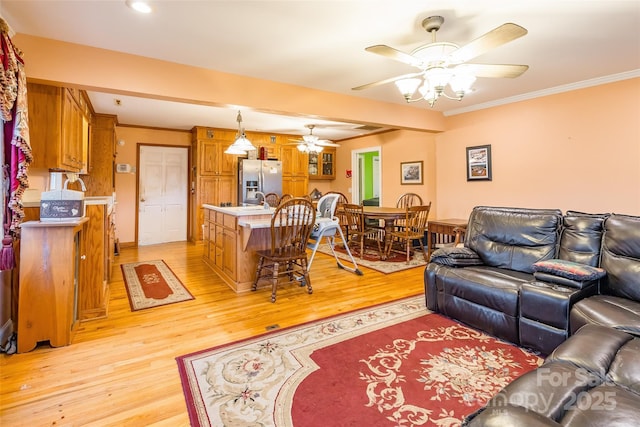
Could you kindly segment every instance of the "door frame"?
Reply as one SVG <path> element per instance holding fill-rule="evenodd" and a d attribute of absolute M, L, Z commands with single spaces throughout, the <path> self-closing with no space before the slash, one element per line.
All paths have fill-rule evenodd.
<path fill-rule="evenodd" d="M 193 195 L 191 193 L 191 185 L 192 179 L 190 174 L 192 166 L 192 150 L 191 146 L 167 144 L 137 143 L 136 146 L 136 170 L 135 213 L 135 246 L 138 247 L 139 217 L 139 202 L 140 198 L 139 194 L 140 188 L 140 152 L 142 146 L 149 146 L 167 148 L 181 148 L 187 150 L 187 156 L 186 181 L 187 185 L 186 192 L 187 196 L 186 223 L 187 228 L 186 239 L 188 242 L 191 238 L 191 214 L 192 206 L 191 199 Z"/>
<path fill-rule="evenodd" d="M 383 159 L 381 146 L 373 146 L 365 148 L 355 149 L 351 151 L 351 167 L 352 171 L 351 194 L 351 201 L 361 203 L 360 196 L 360 189 L 359 191 L 361 177 L 360 164 L 359 160 L 360 154 L 371 152 L 378 152 L 380 171 L 381 171 Z M 380 201 L 380 206 L 383 206 L 383 198 L 382 175 L 380 172 L 378 179 L 378 186 L 380 193 L 379 199 Z"/>

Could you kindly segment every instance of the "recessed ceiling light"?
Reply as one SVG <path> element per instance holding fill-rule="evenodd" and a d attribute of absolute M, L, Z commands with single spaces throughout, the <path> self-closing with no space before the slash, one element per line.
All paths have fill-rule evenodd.
<path fill-rule="evenodd" d="M 135 0 L 127 0 L 126 2 L 127 6 L 139 12 L 144 13 L 150 13 L 152 10 L 151 6 L 146 2 L 145 1 Z"/>

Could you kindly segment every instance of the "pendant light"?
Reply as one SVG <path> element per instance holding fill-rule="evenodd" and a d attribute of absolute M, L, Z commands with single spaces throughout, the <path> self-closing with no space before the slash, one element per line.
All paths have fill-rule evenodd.
<path fill-rule="evenodd" d="M 246 137 L 244 130 L 241 125 L 242 121 L 241 113 L 242 112 L 238 111 L 237 119 L 238 125 L 238 131 L 236 139 L 233 144 L 229 146 L 225 152 L 226 154 L 239 155 L 245 155 L 249 151 L 256 150 L 256 147 L 252 145 L 250 141 Z"/>

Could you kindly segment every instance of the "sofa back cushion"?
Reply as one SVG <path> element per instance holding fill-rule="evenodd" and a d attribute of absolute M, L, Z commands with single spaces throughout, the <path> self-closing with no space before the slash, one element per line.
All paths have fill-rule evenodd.
<path fill-rule="evenodd" d="M 535 262 L 551 258 L 555 258 L 562 221 L 562 214 L 561 210 L 491 207 L 481 206 L 473 209 L 469 219 L 465 241 L 465 245 L 475 251 L 486 265 L 530 273 L 534 272 L 532 266 Z"/>
<path fill-rule="evenodd" d="M 601 282 L 603 293 L 630 299 L 640 302 L 640 217 L 615 214 L 605 220 L 601 260 L 600 266 L 608 272 Z"/>
<path fill-rule="evenodd" d="M 560 240 L 560 244 L 558 258 L 563 260 L 570 261 L 595 267 L 599 266 L 600 256 L 600 252 L 605 220 L 610 214 L 589 214 L 573 211 L 567 211 L 563 219 L 563 227 Z"/>

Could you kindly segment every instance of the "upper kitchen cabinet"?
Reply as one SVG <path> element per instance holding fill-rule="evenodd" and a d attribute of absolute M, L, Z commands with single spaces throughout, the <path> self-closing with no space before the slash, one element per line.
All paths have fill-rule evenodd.
<path fill-rule="evenodd" d="M 319 153 L 310 153 L 308 166 L 309 172 L 309 180 L 331 180 L 335 179 L 335 165 L 336 149 L 333 147 L 324 147 L 323 151 Z"/>
<path fill-rule="evenodd" d="M 202 176 L 229 175 L 235 175 L 237 161 L 236 156 L 223 153 L 233 141 L 234 133 L 229 131 L 200 127 L 196 127 L 192 129 L 194 145 L 196 152 L 197 161 L 196 165 L 198 174 Z"/>
<path fill-rule="evenodd" d="M 115 178 L 114 174 L 116 150 L 116 133 L 117 117 L 113 115 L 99 114 L 94 114 L 91 126 L 91 142 L 90 146 L 88 175 L 83 177 L 87 190 L 84 196 L 110 196 L 115 190 Z"/>
<path fill-rule="evenodd" d="M 89 141 L 91 114 L 88 102 L 80 91 L 73 89 L 33 83 L 28 83 L 29 132 L 34 159 L 31 167 L 86 173 L 88 165 Z"/>

